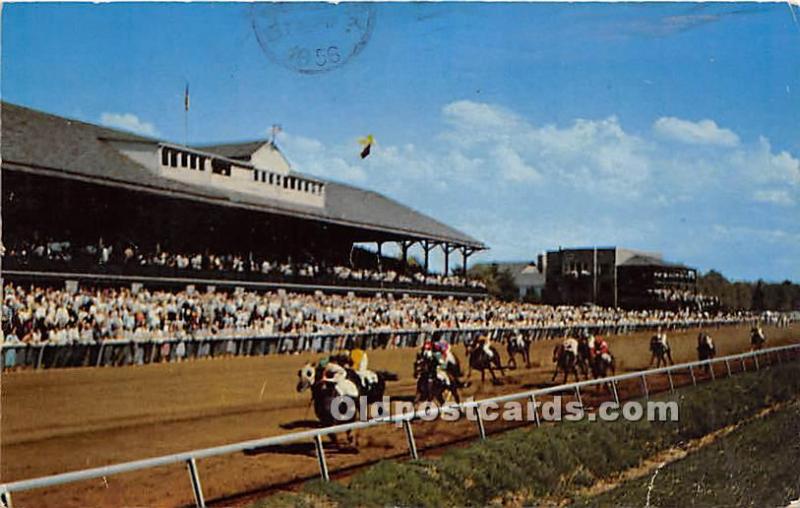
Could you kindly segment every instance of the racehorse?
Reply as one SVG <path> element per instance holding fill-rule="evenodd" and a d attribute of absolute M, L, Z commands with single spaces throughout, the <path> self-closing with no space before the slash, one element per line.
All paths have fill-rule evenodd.
<path fill-rule="evenodd" d="M 467 376 L 469 378 L 473 369 L 481 371 L 481 383 L 485 382 L 485 371 L 488 370 L 492 378 L 493 384 L 501 384 L 501 380 L 498 380 L 494 372 L 495 368 L 500 371 L 501 376 L 505 376 L 498 350 L 492 344 L 483 343 L 478 339 L 466 345 L 469 365 Z"/>
<path fill-rule="evenodd" d="M 765 336 L 762 329 L 758 326 L 754 326 L 751 331 L 751 350 L 759 350 L 763 347 L 766 340 Z"/>
<path fill-rule="evenodd" d="M 698 343 L 697 347 L 698 357 L 700 361 L 708 360 L 714 358 L 716 354 L 716 350 L 712 338 L 708 334 L 701 332 L 698 336 Z M 704 365 L 704 370 L 707 372 L 711 369 L 709 364 Z"/>
<path fill-rule="evenodd" d="M 460 397 L 458 391 L 458 381 L 446 370 L 439 369 L 439 361 L 431 351 L 419 351 L 414 364 L 414 377 L 417 378 L 417 383 L 414 403 L 417 404 L 421 402 L 431 402 L 436 401 L 440 406 L 444 404 L 446 400 L 446 394 L 449 393 L 456 403 L 460 403 Z"/>
<path fill-rule="evenodd" d="M 556 367 L 551 381 L 555 381 L 555 380 L 560 370 L 564 375 L 563 383 L 567 383 L 568 375 L 570 373 L 574 374 L 576 381 L 579 381 L 577 366 L 577 359 L 575 351 L 571 348 L 567 347 L 564 343 L 556 345 L 553 351 L 553 361 L 556 365 Z M 575 339 L 568 339 L 576 342 Z"/>
<path fill-rule="evenodd" d="M 593 338 L 586 335 L 581 335 L 578 340 L 578 352 L 576 360 L 576 366 L 584 377 L 588 379 L 593 367 L 592 364 L 592 359 L 591 350 L 594 346 L 593 343 Z"/>
<path fill-rule="evenodd" d="M 517 363 L 515 357 L 516 354 L 521 355 L 526 364 L 526 368 L 531 368 L 530 357 L 530 341 L 523 337 L 521 334 L 518 333 L 513 336 L 509 337 L 507 344 L 507 351 L 509 358 L 508 369 L 517 369 Z"/>
<path fill-rule="evenodd" d="M 330 379 L 326 379 L 323 374 L 323 368 L 307 362 L 298 372 L 298 382 L 296 388 L 297 392 L 302 392 L 310 388 L 315 414 L 322 425 L 326 427 L 338 424 L 354 422 L 358 417 L 359 393 L 357 385 L 346 376 L 335 376 Z M 355 409 L 354 413 L 350 418 L 340 419 L 334 416 L 333 404 L 341 401 L 340 397 L 350 399 Z M 349 429 L 346 434 L 348 444 L 357 445 L 356 435 Z M 333 444 L 338 444 L 337 436 L 333 433 L 329 435 Z"/>
<path fill-rule="evenodd" d="M 596 379 L 607 377 L 609 372 L 614 376 L 616 373 L 615 358 L 610 352 L 593 355 L 594 356 L 590 363 L 593 377 Z"/>
<path fill-rule="evenodd" d="M 652 354 L 650 365 L 656 362 L 656 368 L 670 364 L 675 364 L 672 361 L 670 348 L 666 339 L 666 334 L 658 333 L 652 336 L 650 342 L 650 350 Z"/>

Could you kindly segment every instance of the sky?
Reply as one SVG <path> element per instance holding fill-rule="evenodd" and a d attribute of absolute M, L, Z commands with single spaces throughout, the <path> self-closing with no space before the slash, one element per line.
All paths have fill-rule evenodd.
<path fill-rule="evenodd" d="M 2 99 L 36 109 L 189 144 L 250 140 L 267 137 L 274 123 L 282 127 L 276 141 L 295 170 L 376 190 L 451 225 L 486 243 L 491 249 L 472 258 L 479 261 L 533 260 L 539 252 L 560 247 L 615 245 L 661 252 L 665 258 L 705 270 L 718 269 L 731 279 L 800 280 L 800 11 L 785 4 L 562 4 L 436 3 L 349 5 L 205 4 L 5 4 L 2 10 Z M 359 139 L 371 133 L 377 141 L 369 157 L 361 161 Z M 185 129 L 184 92 L 189 83 L 190 109 Z"/>

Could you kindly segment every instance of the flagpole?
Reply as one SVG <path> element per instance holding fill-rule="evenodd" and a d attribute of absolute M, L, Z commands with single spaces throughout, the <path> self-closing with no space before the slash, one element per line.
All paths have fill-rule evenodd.
<path fill-rule="evenodd" d="M 184 146 L 188 148 L 188 117 L 190 104 L 189 93 L 189 84 L 187 80 L 185 88 L 184 103 Z"/>

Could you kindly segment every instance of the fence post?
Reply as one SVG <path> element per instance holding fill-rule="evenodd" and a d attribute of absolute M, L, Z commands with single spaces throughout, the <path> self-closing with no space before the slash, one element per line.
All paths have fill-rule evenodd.
<path fill-rule="evenodd" d="M 39 353 L 37 360 L 37 364 L 36 369 L 41 369 L 41 368 L 44 352 L 47 346 L 46 344 L 42 344 L 40 348 Z"/>
<path fill-rule="evenodd" d="M 538 428 L 541 425 L 539 417 L 537 408 L 537 404 L 535 394 L 531 394 L 530 397 L 533 408 L 534 418 L 535 423 Z"/>
<path fill-rule="evenodd" d="M 585 409 L 582 400 L 579 386 L 576 385 L 575 388 L 576 398 L 578 403 L 579 403 L 582 414 L 586 413 L 585 412 Z"/>
<path fill-rule="evenodd" d="M 741 356 L 740 359 L 740 363 L 742 368 L 742 372 L 746 372 L 746 364 L 744 358 L 744 356 Z"/>
<path fill-rule="evenodd" d="M 192 487 L 195 499 L 196 508 L 205 508 L 205 502 L 195 459 L 192 457 L 186 461 L 192 485 Z"/>
<path fill-rule="evenodd" d="M 671 372 L 671 370 L 667 370 L 667 375 L 669 383 L 670 388 L 670 392 L 673 393 L 675 392 L 674 384 L 673 379 Z"/>
<path fill-rule="evenodd" d="M 417 449 L 413 433 L 411 426 L 411 420 L 407 419 L 403 421 L 403 426 L 405 430 L 407 440 L 410 453 L 413 460 L 417 460 L 419 458 Z"/>
<path fill-rule="evenodd" d="M 649 400 L 649 391 L 646 379 L 646 375 L 642 373 L 641 378 L 642 384 L 644 392 L 645 398 Z"/>
<path fill-rule="evenodd" d="M 101 342 L 99 347 L 98 354 L 95 367 L 101 367 L 102 357 L 104 350 L 105 343 Z"/>
<path fill-rule="evenodd" d="M 715 381 L 715 377 L 714 366 L 710 359 L 709 361 L 708 359 L 708 365 L 712 381 Z"/>
<path fill-rule="evenodd" d="M 689 369 L 692 380 L 693 387 L 694 386 L 696 386 L 696 378 L 692 365 L 689 365 Z"/>
<path fill-rule="evenodd" d="M 725 361 L 728 377 L 732 377 L 731 369 L 729 360 L 726 357 Z"/>
<path fill-rule="evenodd" d="M 754 361 L 756 370 L 760 370 L 759 362 L 758 359 L 758 355 L 761 354 L 757 351 L 756 351 L 753 356 Z"/>
<path fill-rule="evenodd" d="M 5 508 L 13 508 L 11 493 L 7 491 L 6 487 L 0 487 L 0 501 L 1 505 Z"/>
<path fill-rule="evenodd" d="M 612 390 L 615 401 L 615 402 L 619 407 L 620 401 L 618 393 L 616 380 L 612 380 L 611 385 L 612 383 Z"/>
<path fill-rule="evenodd" d="M 479 432 L 479 436 L 481 440 L 486 440 L 486 435 L 485 428 L 483 420 L 481 413 L 481 409 L 480 405 L 476 405 L 477 424 Z"/>
<path fill-rule="evenodd" d="M 314 441 L 322 479 L 326 482 L 330 480 L 328 467 L 326 462 L 323 445 L 321 439 L 320 435 L 314 435 Z"/>

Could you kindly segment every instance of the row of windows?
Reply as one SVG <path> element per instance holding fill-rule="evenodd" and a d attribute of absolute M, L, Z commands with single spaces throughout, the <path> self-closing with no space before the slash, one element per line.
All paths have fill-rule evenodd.
<path fill-rule="evenodd" d="M 266 171 L 255 169 L 253 172 L 253 181 L 266 183 L 273 185 L 281 186 L 285 189 L 296 190 L 317 194 L 321 193 L 323 188 L 322 184 L 290 176 L 286 176 Z"/>
<path fill-rule="evenodd" d="M 271 185 L 281 186 L 285 189 L 295 190 L 317 194 L 322 194 L 323 184 L 290 176 L 286 176 L 262 170 L 253 169 L 253 181 L 267 183 Z M 161 151 L 161 164 L 175 168 L 181 167 L 193 170 L 205 171 L 207 157 L 191 153 L 163 147 Z M 211 169 L 214 174 L 231 177 L 232 164 L 223 160 L 211 158 Z"/>
<path fill-rule="evenodd" d="M 592 263 L 586 262 L 582 262 L 566 261 L 562 267 L 562 273 L 567 274 L 575 272 L 580 273 L 587 273 L 591 274 L 592 270 Z M 597 265 L 597 275 L 603 276 L 611 274 L 613 270 L 611 263 L 601 263 Z"/>
<path fill-rule="evenodd" d="M 658 279 L 694 279 L 696 275 L 694 271 L 688 270 L 690 271 L 664 272 L 654 272 L 654 277 Z"/>
<path fill-rule="evenodd" d="M 190 168 L 188 169 L 204 171 L 206 157 L 198 155 L 167 148 L 166 147 L 161 149 L 161 163 L 165 166 Z"/>

